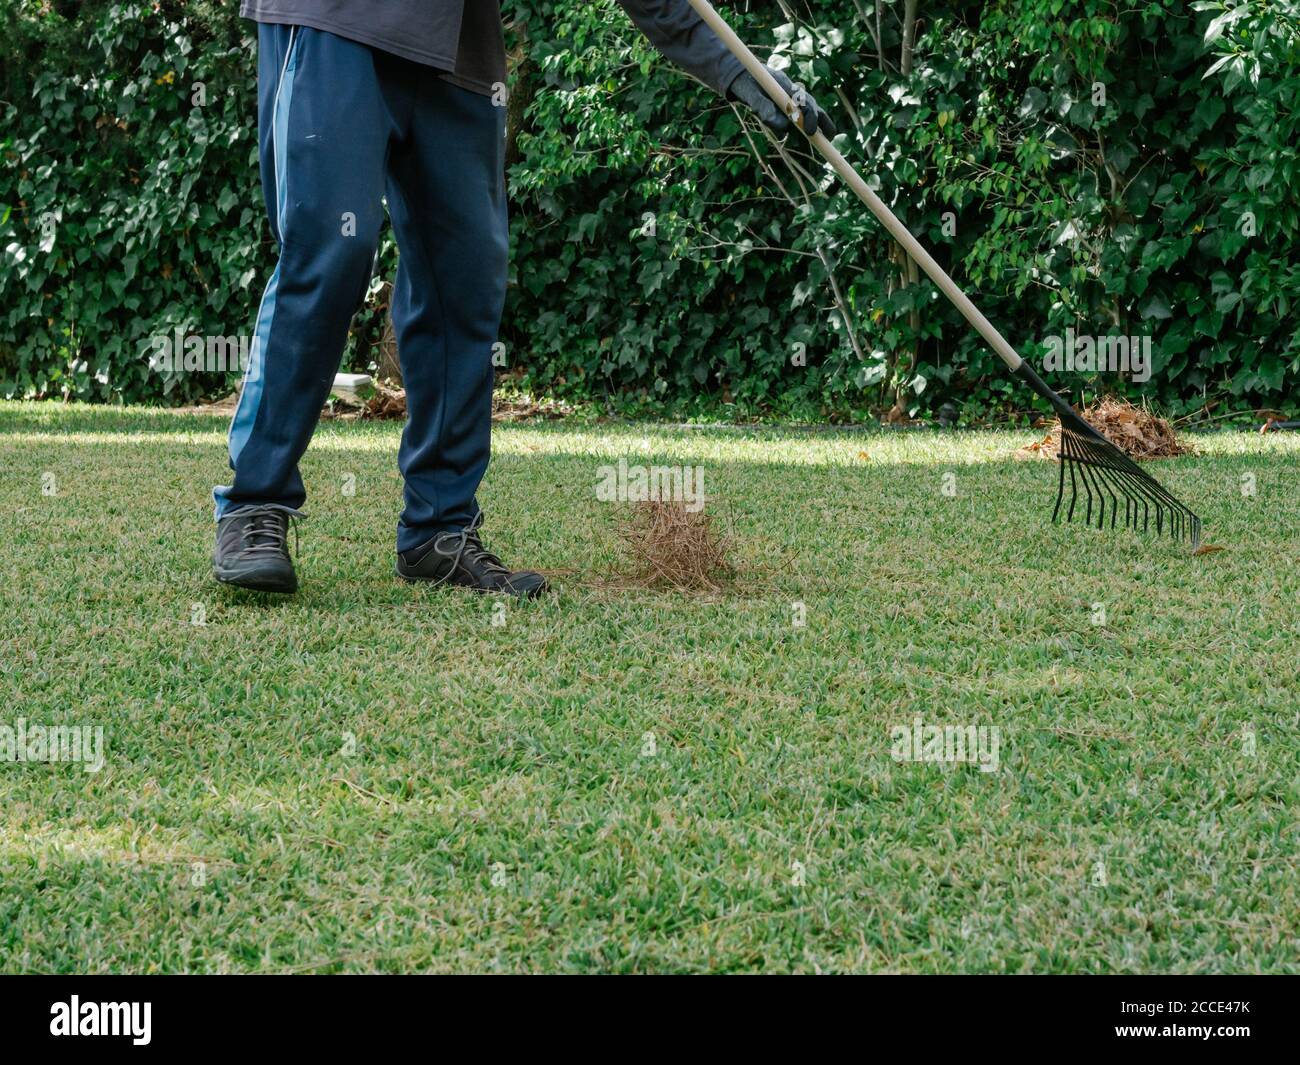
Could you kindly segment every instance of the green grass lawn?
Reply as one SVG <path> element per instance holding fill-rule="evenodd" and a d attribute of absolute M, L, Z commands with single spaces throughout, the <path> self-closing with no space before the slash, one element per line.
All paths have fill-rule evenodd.
<path fill-rule="evenodd" d="M 1056 468 L 1008 458 L 1030 433 L 888 434 L 697 430 L 563 423 L 499 426 L 482 500 L 487 542 L 509 560 L 554 573 L 557 596 L 504 610 L 470 593 L 400 584 L 391 572 L 399 491 L 396 424 L 324 423 L 303 466 L 308 488 L 297 597 L 276 599 L 220 588 L 210 580 L 211 484 L 224 479 L 224 418 L 154 411 L 0 404 L 0 724 L 102 726 L 106 765 L 0 763 L 0 969 L 12 971 L 1011 971 L 1300 971 L 1300 435 L 1198 437 L 1199 456 L 1148 467 L 1201 514 L 1218 553 L 1192 558 L 1185 545 L 1049 523 Z M 614 507 L 596 500 L 597 467 L 625 456 L 630 463 L 703 464 L 711 506 L 735 538 L 736 582 L 719 595 L 645 592 L 608 577 L 618 565 Z M 999 728 L 1000 770 L 891 759 L 891 728 L 922 722 Z"/>

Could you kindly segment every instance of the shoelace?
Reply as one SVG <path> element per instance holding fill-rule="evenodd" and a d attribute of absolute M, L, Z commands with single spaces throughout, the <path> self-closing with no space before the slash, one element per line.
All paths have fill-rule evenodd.
<path fill-rule="evenodd" d="M 295 539 L 295 557 L 299 552 L 298 520 L 307 518 L 305 514 L 293 508 L 277 504 L 263 504 L 241 508 L 236 512 L 239 516 L 249 519 L 242 529 L 245 551 L 249 553 L 278 553 L 287 552 L 287 527 L 292 523 Z M 280 515 L 286 516 L 287 520 L 281 522 Z"/>
<path fill-rule="evenodd" d="M 434 583 L 441 583 L 450 578 L 461 565 L 462 560 L 468 550 L 474 560 L 483 568 L 490 572 L 509 577 L 512 573 L 497 556 L 485 548 L 480 539 L 477 531 L 483 520 L 483 511 L 480 510 L 473 520 L 464 528 L 458 532 L 441 532 L 435 537 L 433 547 L 434 552 L 445 557 L 452 557 L 452 564 L 447 574 Z M 454 557 L 450 550 L 444 550 L 442 545 L 445 540 L 456 542 Z"/>

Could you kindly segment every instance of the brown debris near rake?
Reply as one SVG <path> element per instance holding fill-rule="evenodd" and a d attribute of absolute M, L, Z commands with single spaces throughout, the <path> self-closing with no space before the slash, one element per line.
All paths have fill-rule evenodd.
<path fill-rule="evenodd" d="M 1059 460 L 1058 494 L 1052 520 L 1073 521 L 1077 510 L 1084 522 L 1099 529 L 1117 528 L 1121 501 L 1124 527 L 1160 535 L 1167 531 L 1176 540 L 1188 539 L 1194 552 L 1201 544 L 1201 522 L 1199 517 L 1138 466 L 1134 458 L 1151 458 L 1182 454 L 1189 450 L 1177 442 L 1169 423 L 1123 401 L 1104 400 L 1081 416 L 1022 365 L 1022 374 L 1038 392 L 1051 402 L 1058 415 L 1057 423 L 1045 439 L 1020 450 L 1018 458 L 1039 454 Z M 1115 436 L 1115 442 L 1098 431 L 1092 420 L 1095 411 L 1097 423 Z"/>
<path fill-rule="evenodd" d="M 374 386 L 374 394 L 367 399 L 361 409 L 359 416 L 363 419 L 405 419 L 407 412 L 406 394 L 404 388 L 395 388 L 379 383 Z"/>
<path fill-rule="evenodd" d="M 1179 441 L 1173 427 L 1167 420 L 1129 402 L 1107 397 L 1083 410 L 1082 418 L 1131 458 L 1137 460 L 1173 457 L 1193 453 L 1192 448 Z M 1016 458 L 1042 458 L 1055 461 L 1060 456 L 1061 420 L 1057 417 L 1045 437 L 1017 450 Z"/>
<path fill-rule="evenodd" d="M 719 591 L 734 571 L 728 560 L 730 538 L 719 532 L 713 517 L 702 510 L 691 511 L 681 502 L 646 501 L 633 503 L 619 519 L 618 529 L 632 567 L 628 577 L 637 583 L 680 590 Z"/>

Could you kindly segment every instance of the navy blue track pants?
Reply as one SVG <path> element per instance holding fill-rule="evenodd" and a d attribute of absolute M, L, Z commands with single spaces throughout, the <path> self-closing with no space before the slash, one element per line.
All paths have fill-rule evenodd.
<path fill-rule="evenodd" d="M 230 429 L 229 452 L 234 484 L 216 488 L 217 518 L 242 505 L 273 503 L 300 508 L 306 493 L 298 468 L 340 364 L 350 322 L 369 284 L 386 197 L 400 255 L 391 310 L 409 410 L 398 458 L 406 489 L 396 545 L 401 552 L 423 543 L 437 532 L 465 527 L 478 513 L 475 493 L 489 462 L 493 354 L 505 295 L 508 243 L 503 172 L 505 108 L 435 76 L 429 68 L 310 27 L 259 24 L 259 133 L 262 182 L 272 231 L 280 246 L 280 258 L 261 299 L 243 390 Z"/>

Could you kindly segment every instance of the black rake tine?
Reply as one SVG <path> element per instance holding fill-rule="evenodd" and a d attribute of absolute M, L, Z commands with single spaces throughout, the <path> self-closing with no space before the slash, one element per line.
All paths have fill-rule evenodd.
<path fill-rule="evenodd" d="M 1128 472 L 1122 470 L 1115 473 L 1123 488 L 1125 494 L 1126 506 L 1125 524 L 1126 528 L 1137 529 L 1138 508 L 1140 502 L 1145 507 L 1146 503 L 1136 483 Z"/>
<path fill-rule="evenodd" d="M 1064 435 L 1062 433 L 1061 446 L 1058 450 L 1058 465 L 1059 469 L 1058 486 L 1058 493 L 1052 517 L 1053 524 L 1057 522 L 1064 496 L 1064 484 L 1066 468 L 1067 463 L 1063 459 Z"/>
<path fill-rule="evenodd" d="M 1129 512 L 1131 507 L 1131 494 L 1123 479 L 1121 470 L 1112 468 L 1106 468 L 1103 474 L 1114 501 L 1111 528 L 1115 528 L 1119 514 L 1119 500 L 1123 498 L 1125 506 L 1124 523 L 1128 527 Z"/>
<path fill-rule="evenodd" d="M 1054 512 L 1054 521 L 1063 501 L 1064 491 L 1064 476 L 1066 467 L 1069 466 L 1070 480 L 1070 504 L 1066 518 L 1067 522 L 1071 521 L 1077 496 L 1077 489 L 1073 467 L 1067 460 L 1067 454 L 1068 444 L 1063 433 L 1061 434 L 1058 446 L 1058 462 L 1061 468 L 1059 479 L 1059 484 L 1057 506 Z"/>
<path fill-rule="evenodd" d="M 1072 523 L 1074 515 L 1078 496 L 1076 477 L 1075 462 L 1070 462 L 1071 499 L 1066 521 Z M 1066 442 L 1066 434 L 1062 432 L 1061 437 L 1064 449 L 1062 454 L 1073 455 L 1072 446 Z"/>
<path fill-rule="evenodd" d="M 1091 487 L 1096 489 L 1099 509 L 1099 515 L 1096 528 L 1103 529 L 1105 517 L 1105 502 L 1098 472 L 1098 464 L 1093 456 L 1087 453 L 1087 449 L 1084 450 L 1085 457 L 1082 462 L 1082 474 Z M 1089 491 L 1089 504 L 1086 516 L 1086 523 L 1091 524 L 1092 513 L 1091 502 L 1091 491 Z"/>
<path fill-rule="evenodd" d="M 1091 525 L 1093 508 L 1093 496 L 1091 484 L 1091 480 L 1086 464 L 1080 464 L 1080 478 L 1083 483 L 1084 489 L 1086 496 L 1086 506 L 1083 518 L 1085 525 Z"/>
<path fill-rule="evenodd" d="M 1085 524 L 1091 525 L 1093 518 L 1092 501 L 1093 491 L 1095 487 L 1099 507 L 1105 512 L 1100 489 L 1096 485 L 1096 480 L 1092 462 L 1090 458 L 1085 458 L 1081 463 L 1081 475 L 1085 481 L 1088 494 L 1088 505 L 1085 517 Z"/>
<path fill-rule="evenodd" d="M 1070 464 L 1070 488 L 1074 489 L 1075 466 L 1079 466 L 1079 450 L 1075 440 L 1071 436 L 1070 445 L 1070 458 L 1074 460 Z M 1074 498 L 1070 498 L 1070 516 L 1065 521 L 1074 521 L 1074 507 L 1075 499 L 1078 499 L 1078 490 L 1075 490 Z M 1088 481 L 1083 475 L 1083 469 L 1079 468 L 1079 481 L 1083 481 L 1083 492 L 1088 492 Z M 1088 493 L 1088 512 L 1092 512 L 1092 493 Z M 1061 433 L 1061 438 L 1065 441 L 1065 433 Z"/>
<path fill-rule="evenodd" d="M 1117 471 L 1102 469 L 1101 475 L 1111 499 L 1111 519 L 1110 526 L 1112 530 L 1116 528 L 1118 513 L 1119 498 L 1124 497 L 1127 501 L 1127 496 L 1115 475 Z"/>
<path fill-rule="evenodd" d="M 1118 497 L 1116 493 L 1116 483 L 1112 476 L 1114 472 L 1102 466 L 1099 470 L 1099 476 L 1111 499 L 1110 522 L 1111 529 L 1115 529 L 1118 509 Z M 1124 494 L 1121 488 L 1120 495 Z M 1103 512 L 1103 524 L 1104 522 L 1104 510 Z"/>
<path fill-rule="evenodd" d="M 1128 485 L 1128 477 L 1124 471 L 1117 471 L 1115 475 L 1121 486 L 1121 490 L 1125 500 L 1125 528 L 1135 528 L 1138 499 L 1139 498 Z"/>
<path fill-rule="evenodd" d="M 1154 501 L 1140 480 L 1129 475 L 1131 481 L 1133 480 L 1141 495 L 1143 506 L 1143 526 L 1142 530 L 1144 534 L 1149 531 L 1150 515 L 1150 506 Z"/>
<path fill-rule="evenodd" d="M 1078 486 L 1078 479 L 1076 476 L 1075 464 L 1071 463 L 1070 467 L 1071 481 L 1071 500 L 1069 510 L 1067 517 L 1067 522 L 1072 522 L 1078 502 L 1079 493 Z"/>
<path fill-rule="evenodd" d="M 1097 488 L 1099 502 L 1098 529 L 1104 530 L 1106 526 L 1108 488 L 1105 481 L 1104 466 L 1092 466 L 1093 481 Z M 1113 515 L 1113 505 L 1111 509 Z"/>
<path fill-rule="evenodd" d="M 1090 473 L 1091 460 L 1084 449 L 1078 448 L 1076 452 L 1075 460 L 1079 467 L 1080 478 L 1083 482 L 1086 498 L 1086 507 L 1084 517 L 1084 525 L 1092 525 L 1093 500 L 1092 481 Z"/>

